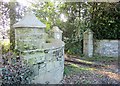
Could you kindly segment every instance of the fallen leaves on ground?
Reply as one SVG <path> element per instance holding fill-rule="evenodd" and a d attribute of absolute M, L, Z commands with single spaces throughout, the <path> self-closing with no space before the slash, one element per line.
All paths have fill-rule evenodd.
<path fill-rule="evenodd" d="M 118 65 L 113 62 L 110 64 L 109 62 L 109 65 L 106 65 L 105 63 L 105 67 L 93 67 L 88 65 L 80 64 L 72 62 L 65 62 L 65 68 L 69 68 L 66 70 L 70 72 L 67 76 L 67 74 L 65 74 L 63 80 L 60 82 L 63 84 L 120 84 L 120 72 L 118 70 Z M 98 62 L 100 63 L 104 65 L 104 63 Z M 69 67 L 69 66 L 71 63 L 72 65 Z M 67 59 L 69 59 L 68 57 Z M 71 57 L 70 59 L 72 59 Z M 75 58 L 74 59 L 75 61 Z"/>

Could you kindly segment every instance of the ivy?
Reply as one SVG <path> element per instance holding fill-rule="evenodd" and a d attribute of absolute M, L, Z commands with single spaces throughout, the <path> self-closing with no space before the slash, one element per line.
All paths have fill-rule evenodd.
<path fill-rule="evenodd" d="M 11 64 L 7 62 L 4 64 L 3 63 L 2 72 L 2 84 L 29 84 L 29 83 L 31 79 L 31 77 L 30 77 L 32 74 L 33 73 L 30 67 L 26 65 L 24 65 L 22 64 L 20 59 L 18 58 L 14 59 L 11 60 L 14 60 Z"/>

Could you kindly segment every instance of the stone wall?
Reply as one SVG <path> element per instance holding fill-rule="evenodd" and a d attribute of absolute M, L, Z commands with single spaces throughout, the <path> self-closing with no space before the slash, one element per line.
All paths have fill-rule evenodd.
<path fill-rule="evenodd" d="M 2 58 L 2 45 L 0 45 L 0 58 Z"/>
<path fill-rule="evenodd" d="M 118 44 L 120 41 L 120 40 L 98 40 L 94 41 L 94 55 L 98 55 L 112 57 L 118 57 L 119 51 Z"/>
<path fill-rule="evenodd" d="M 22 63 L 23 65 L 27 65 L 31 67 L 32 73 L 30 77 L 29 83 L 42 84 L 59 84 L 63 77 L 64 67 L 64 42 L 60 39 L 50 38 L 46 37 L 46 34 L 43 28 L 17 28 L 16 30 L 15 28 L 16 48 L 20 53 L 20 57 L 22 57 Z M 45 42 L 48 40 L 49 40 L 49 42 Z"/>
<path fill-rule="evenodd" d="M 32 68 L 33 72 L 32 76 L 31 81 L 30 83 L 41 84 L 39 83 L 44 84 L 57 84 L 61 81 L 63 77 L 64 67 L 64 55 L 63 57 L 64 53 L 64 47 L 60 47 L 62 48 L 57 48 L 50 50 L 44 50 L 44 53 L 41 54 L 41 50 L 40 52 L 38 51 L 37 50 L 38 54 L 35 52 L 31 54 L 29 54 L 31 58 L 33 56 L 35 57 L 31 59 L 33 60 L 28 59 L 28 61 L 26 61 L 30 64 L 33 64 L 31 68 Z"/>
<path fill-rule="evenodd" d="M 0 43 L 0 86 L 2 83 L 2 76 L 1 78 L 2 74 L 2 44 Z M 1 43 L 2 39 L 0 39 L 0 41 Z"/>
<path fill-rule="evenodd" d="M 20 56 L 22 60 L 22 65 L 26 65 L 30 66 L 31 71 L 32 69 L 32 75 L 31 73 L 29 83 L 42 84 L 59 84 L 63 77 L 64 67 L 64 42 L 60 39 L 62 39 L 62 30 L 61 32 L 57 26 L 57 32 L 56 30 L 56 26 L 55 28 L 53 28 L 55 31 L 53 31 L 53 35 L 55 36 L 52 37 L 48 34 L 45 31 L 46 25 L 39 21 L 35 15 L 29 12 L 29 13 L 26 14 L 20 21 L 13 25 L 15 28 L 15 41 L 16 45 L 15 47 L 19 52 Z"/>
<path fill-rule="evenodd" d="M 15 43 L 16 41 L 16 48 L 20 50 L 28 50 L 41 48 L 40 49 L 42 48 L 42 43 L 46 42 L 45 41 L 45 37 L 44 39 L 45 36 L 44 29 L 32 28 L 24 28 L 20 29 L 22 28 L 17 28 L 15 31 L 16 36 L 15 40 L 16 39 Z"/>

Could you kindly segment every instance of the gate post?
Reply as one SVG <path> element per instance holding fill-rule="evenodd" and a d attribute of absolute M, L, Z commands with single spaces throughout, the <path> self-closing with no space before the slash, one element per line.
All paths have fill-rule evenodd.
<path fill-rule="evenodd" d="M 85 56 L 92 57 L 93 55 L 93 32 L 89 29 L 85 31 L 83 35 L 83 52 Z"/>

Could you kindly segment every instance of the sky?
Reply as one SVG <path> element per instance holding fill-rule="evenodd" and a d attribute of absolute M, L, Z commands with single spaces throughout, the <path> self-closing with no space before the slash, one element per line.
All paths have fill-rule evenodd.
<path fill-rule="evenodd" d="M 21 5 L 23 5 L 23 6 L 30 6 L 31 5 L 30 2 L 34 3 L 34 2 L 37 2 L 38 0 L 0 0 L 0 1 L 9 2 L 9 1 L 16 1 L 19 2 Z M 39 0 L 39 1 L 43 2 L 43 1 L 50 1 L 50 2 L 59 1 L 59 0 Z M 60 0 L 61 2 L 62 0 Z M 63 1 L 64 1 L 64 0 Z"/>
<path fill-rule="evenodd" d="M 32 2 L 36 0 L 16 0 L 16 1 L 20 3 L 20 5 L 29 7 L 31 4 L 28 2 Z M 9 29 L 9 25 L 4 26 L 6 27 L 0 26 L 0 39 L 2 34 L 3 36 L 3 32 L 5 35 L 8 29 Z M 0 2 L 4 2 L 15 1 L 15 0 L 0 0 Z"/>
<path fill-rule="evenodd" d="M 18 2 L 22 5 L 25 6 L 30 7 L 31 4 L 29 3 L 32 2 L 33 3 L 39 1 L 37 0 L 16 0 Z M 60 16 L 62 21 L 65 22 L 67 21 L 67 19 L 64 14 L 61 14 Z M 3 0 L 4 2 L 15 1 L 15 0 Z M 47 0 L 48 1 L 54 2 L 56 0 Z M 57 0 L 55 5 L 57 5 L 59 2 L 57 2 Z M 43 0 L 44 2 L 45 0 Z M 41 1 L 42 1 L 42 0 L 41 0 Z"/>
<path fill-rule="evenodd" d="M 29 2 L 35 3 L 33 2 L 38 2 L 38 0 L 2 0 L 4 2 L 11 2 L 9 1 L 13 2 L 11 1 L 16 1 L 20 3 L 20 5 L 30 7 L 31 3 Z M 61 13 L 60 18 L 63 22 L 66 22 L 67 20 L 66 16 L 63 14 L 62 15 Z M 49 0 L 47 1 L 55 2 L 55 0 Z M 60 2 L 56 2 L 55 5 L 56 5 Z M 9 27 L 8 25 L 7 29 Z M 46 0 L 42 0 L 44 1 Z M 40 1 L 41 0 L 39 0 L 39 1 Z M 1 1 L 1 0 L 0 0 L 0 1 Z"/>

